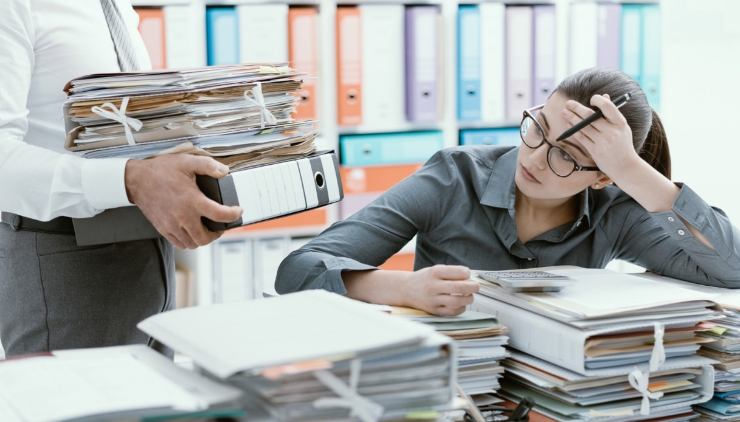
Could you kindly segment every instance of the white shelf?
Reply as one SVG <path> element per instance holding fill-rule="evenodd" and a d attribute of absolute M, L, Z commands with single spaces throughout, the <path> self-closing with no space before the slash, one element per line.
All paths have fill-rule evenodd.
<path fill-rule="evenodd" d="M 456 108 L 457 88 L 457 22 L 459 6 L 464 4 L 503 3 L 509 5 L 531 5 L 546 4 L 555 6 L 556 22 L 556 83 L 568 75 L 568 34 L 571 4 L 576 2 L 635 3 L 658 3 L 652 0 L 435 0 L 134 0 L 134 6 L 189 5 L 196 14 L 195 19 L 204 24 L 193 30 L 202 32 L 203 46 L 205 46 L 205 7 L 268 4 L 284 4 L 298 6 L 313 6 L 319 8 L 319 38 L 318 99 L 317 109 L 323 146 L 339 151 L 338 139 L 341 135 L 368 134 L 434 130 L 442 132 L 445 147 L 459 146 L 460 131 L 468 129 L 515 128 L 521 123 L 519 118 L 508 121 L 458 121 Z M 443 69 L 441 75 L 444 89 L 440 96 L 443 102 L 438 122 L 419 123 L 396 124 L 385 127 L 370 126 L 340 127 L 337 122 L 336 17 L 337 6 L 369 4 L 434 5 L 439 7 L 442 23 L 441 28 L 443 40 Z M 208 287 L 212 284 L 213 246 L 208 246 L 194 251 L 178 252 L 178 256 L 191 264 L 199 282 L 199 299 L 207 304 L 212 292 Z M 328 226 L 314 226 L 297 229 L 279 229 L 229 233 L 222 237 L 221 241 L 250 240 L 270 238 L 295 238 L 315 236 Z M 331 206 L 329 222 L 337 221 L 337 206 Z M 413 250 L 413 243 L 404 248 L 405 253 Z"/>
<path fill-rule="evenodd" d="M 382 133 L 407 132 L 415 132 L 432 130 L 437 131 L 444 131 L 445 127 L 444 123 L 442 122 L 436 124 L 432 123 L 427 124 L 421 123 L 409 123 L 404 125 L 383 127 L 371 126 L 339 126 L 338 131 L 339 135 L 350 135 Z M 454 125 L 458 130 L 471 129 L 489 129 L 498 128 L 519 127 L 521 120 L 511 120 L 509 121 L 486 122 L 482 121 L 456 121 Z"/>
<path fill-rule="evenodd" d="M 300 6 L 318 6 L 321 4 L 321 0 L 205 0 L 206 6 L 228 6 L 249 5 L 272 4 L 284 4 Z"/>
<path fill-rule="evenodd" d="M 659 4 L 661 0 L 571 0 L 572 3 L 603 3 L 610 4 L 608 3 L 617 4 Z"/>
<path fill-rule="evenodd" d="M 461 5 L 471 5 L 487 3 L 503 3 L 507 5 L 553 5 L 557 2 L 554 0 L 492 0 L 462 0 L 458 3 Z"/>
<path fill-rule="evenodd" d="M 191 5 L 194 3 L 190 0 L 132 0 L 132 5 L 135 7 L 160 7 L 176 5 Z"/>
<path fill-rule="evenodd" d="M 429 124 L 419 124 L 409 123 L 403 125 L 383 127 L 357 126 L 358 127 L 339 127 L 337 132 L 341 135 L 368 134 L 401 132 L 420 131 L 439 131 L 443 130 L 443 125 L 431 123 Z"/>
<path fill-rule="evenodd" d="M 442 5 L 444 0 L 354 0 L 356 1 L 348 0 L 337 0 L 336 3 L 338 6 L 353 5 L 380 4 L 393 4 L 416 5 Z"/>
<path fill-rule="evenodd" d="M 458 122 L 458 127 L 460 130 L 473 129 L 483 129 L 502 128 L 506 128 L 519 127 L 521 122 L 519 120 L 515 121 L 500 121 L 496 122 L 476 121 L 462 121 Z"/>

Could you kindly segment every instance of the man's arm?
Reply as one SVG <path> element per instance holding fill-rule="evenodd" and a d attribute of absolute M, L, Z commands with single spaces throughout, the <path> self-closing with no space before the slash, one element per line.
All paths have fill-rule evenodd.
<path fill-rule="evenodd" d="M 216 221 L 235 221 L 242 212 L 239 208 L 226 207 L 211 201 L 200 192 L 195 183 L 195 173 L 218 177 L 225 174 L 217 161 L 209 158 L 184 156 L 161 157 L 136 162 L 119 159 L 87 160 L 67 154 L 62 154 L 25 143 L 28 126 L 28 98 L 34 66 L 35 29 L 28 0 L 5 0 L 0 3 L 0 16 L 4 16 L 0 29 L 0 112 L 0 210 L 44 221 L 60 216 L 84 218 L 92 216 L 106 209 L 136 204 L 142 209 L 158 231 L 180 248 L 194 247 L 208 243 L 218 237 L 219 233 L 211 233 L 202 225 L 200 217 L 204 216 Z"/>

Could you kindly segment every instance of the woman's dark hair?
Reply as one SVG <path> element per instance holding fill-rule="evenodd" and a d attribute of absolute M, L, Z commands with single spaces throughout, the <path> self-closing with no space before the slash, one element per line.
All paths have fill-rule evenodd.
<path fill-rule="evenodd" d="M 671 164 L 670 153 L 666 134 L 658 114 L 651 108 L 643 91 L 637 82 L 621 71 L 596 68 L 590 68 L 573 74 L 561 82 L 554 92 L 559 92 L 565 96 L 589 107 L 591 96 L 607 94 L 613 99 L 626 93 L 631 93 L 631 100 L 620 109 L 632 131 L 634 148 L 643 159 L 667 178 L 671 179 Z"/>

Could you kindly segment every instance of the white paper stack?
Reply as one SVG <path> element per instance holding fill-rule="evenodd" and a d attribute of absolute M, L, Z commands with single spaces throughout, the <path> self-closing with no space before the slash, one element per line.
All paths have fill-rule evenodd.
<path fill-rule="evenodd" d="M 138 325 L 142 330 L 177 351 L 192 358 L 195 364 L 214 377 L 238 387 L 244 392 L 250 406 L 266 412 L 278 420 L 345 420 L 349 418 L 365 421 L 399 418 L 416 411 L 445 410 L 452 406 L 456 369 L 455 347 L 449 339 L 425 325 L 389 316 L 366 304 L 316 289 L 257 301 L 176 310 L 151 317 Z"/>
<path fill-rule="evenodd" d="M 191 420 L 206 412 L 213 417 L 243 416 L 239 401 L 241 394 L 239 390 L 213 381 L 195 373 L 176 367 L 173 362 L 143 345 L 59 351 L 49 356 L 39 356 L 0 362 L 0 419 L 4 422 L 27 422 L 85 420 L 129 420 L 142 417 L 182 418 Z"/>
<path fill-rule="evenodd" d="M 270 156 L 303 156 L 314 151 L 314 141 L 317 135 L 314 122 L 293 122 L 292 117 L 298 102 L 298 93 L 301 87 L 301 75 L 283 64 L 242 64 L 163 71 L 89 75 L 70 81 L 65 89 L 69 96 L 64 108 L 67 131 L 66 148 L 87 158 L 121 157 L 145 158 L 164 153 L 185 152 L 211 156 L 235 169 Z"/>
<path fill-rule="evenodd" d="M 481 408 L 486 409 L 501 402 L 500 398 L 495 395 L 500 386 L 499 381 L 504 371 L 499 362 L 509 356 L 505 348 L 508 340 L 506 327 L 502 326 L 492 315 L 473 311 L 467 311 L 460 315 L 447 317 L 435 316 L 419 310 L 400 307 L 391 307 L 391 314 L 403 317 L 432 326 L 438 332 L 452 338 L 457 346 L 458 354 L 458 382 L 463 391 L 477 403 L 482 403 Z"/>
<path fill-rule="evenodd" d="M 714 383 L 713 360 L 697 355 L 701 345 L 709 341 L 704 334 L 714 327 L 708 321 L 721 318 L 722 314 L 712 295 L 685 288 L 668 282 L 602 270 L 583 269 L 575 267 L 551 267 L 543 270 L 568 276 L 575 282 L 558 293 L 512 293 L 480 279 L 481 288 L 473 309 L 494 315 L 510 329 L 510 345 L 517 353 L 504 363 L 507 369 L 501 395 L 516 401 L 527 395 L 535 398 L 539 412 L 559 420 L 641 420 L 658 418 L 674 421 L 696 417 L 690 406 L 708 401 L 711 397 Z"/>

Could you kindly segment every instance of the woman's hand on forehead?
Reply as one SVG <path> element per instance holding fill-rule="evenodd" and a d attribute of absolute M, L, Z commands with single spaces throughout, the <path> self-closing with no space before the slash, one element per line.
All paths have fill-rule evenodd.
<path fill-rule="evenodd" d="M 619 180 L 619 174 L 637 160 L 641 160 L 634 148 L 632 141 L 632 132 L 624 117 L 616 106 L 611 101 L 608 95 L 594 95 L 589 104 L 600 109 L 604 117 L 597 120 L 570 137 L 568 141 L 575 144 L 577 142 L 587 153 L 601 171 L 614 180 Z M 574 100 L 567 100 L 561 116 L 572 126 L 594 113 L 592 109 Z"/>

